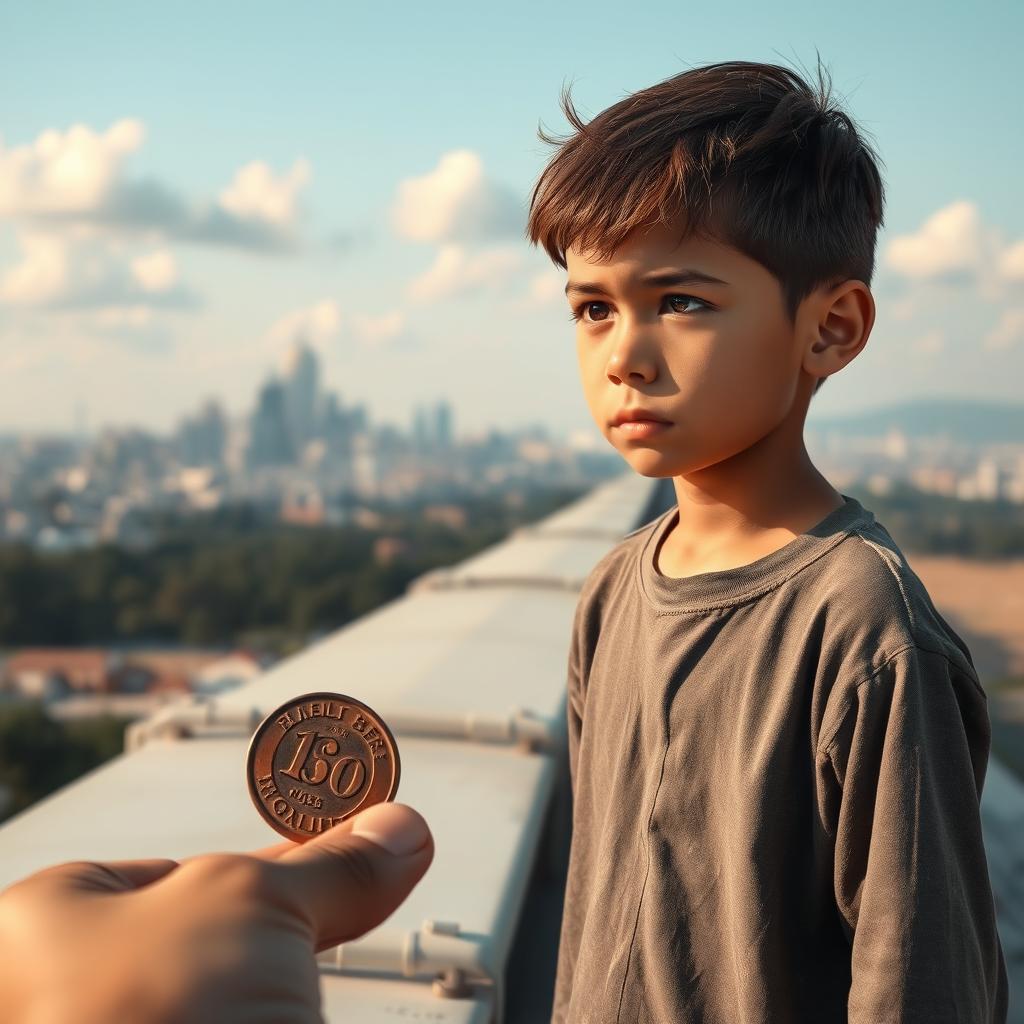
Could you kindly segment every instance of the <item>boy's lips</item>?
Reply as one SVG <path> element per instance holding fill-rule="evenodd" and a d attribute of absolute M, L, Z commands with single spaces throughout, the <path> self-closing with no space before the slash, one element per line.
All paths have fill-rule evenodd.
<path fill-rule="evenodd" d="M 646 421 L 671 425 L 671 421 L 650 410 L 638 407 L 620 410 L 615 416 L 612 421 L 612 426 L 618 426 L 625 422 Z"/>

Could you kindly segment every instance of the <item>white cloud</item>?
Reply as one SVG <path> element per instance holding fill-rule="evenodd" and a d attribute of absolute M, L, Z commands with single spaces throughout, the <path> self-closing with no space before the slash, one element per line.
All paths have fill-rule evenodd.
<path fill-rule="evenodd" d="M 984 299 L 997 299 L 1003 296 L 1005 284 L 1024 281 L 1024 241 L 1006 245 L 999 228 L 983 223 L 976 203 L 960 199 L 929 216 L 917 232 L 892 238 L 885 251 L 885 262 L 888 267 L 915 283 L 971 282 L 977 284 Z"/>
<path fill-rule="evenodd" d="M 985 338 L 982 346 L 988 351 L 998 351 L 1011 348 L 1024 339 L 1024 308 L 1012 308 L 1003 311 L 1001 318 Z"/>
<path fill-rule="evenodd" d="M 413 344 L 414 340 L 407 330 L 407 314 L 401 310 L 394 310 L 376 315 L 357 313 L 345 318 L 334 299 L 324 299 L 315 304 L 288 312 L 271 325 L 265 334 L 266 347 L 285 362 L 293 356 L 296 346 L 307 343 L 324 355 L 328 353 L 330 343 L 338 336 L 342 329 L 357 343 L 368 348 L 407 347 Z"/>
<path fill-rule="evenodd" d="M 168 290 L 177 280 L 177 268 L 175 259 L 172 253 L 164 248 L 139 257 L 132 261 L 131 266 L 135 279 L 145 292 L 160 292 Z"/>
<path fill-rule="evenodd" d="M 458 244 L 445 244 L 439 249 L 434 264 L 426 271 L 412 281 L 408 287 L 408 294 L 411 299 L 426 302 L 475 291 L 507 282 L 509 277 L 521 267 L 524 257 L 520 249 L 509 246 L 500 246 L 481 251 L 468 249 Z"/>
<path fill-rule="evenodd" d="M 292 344 L 303 340 L 321 349 L 337 334 L 341 323 L 341 312 L 336 302 L 331 299 L 324 299 L 309 306 L 294 310 L 284 315 L 272 324 L 266 335 L 267 341 L 272 348 L 279 351 L 287 351 Z"/>
<path fill-rule="evenodd" d="M 23 345 L 18 347 L 6 345 L 0 347 L 0 375 L 9 376 L 30 371 L 35 369 L 46 361 L 46 355 L 40 347 Z"/>
<path fill-rule="evenodd" d="M 485 175 L 481 158 L 471 150 L 461 149 L 443 155 L 435 169 L 425 175 L 400 182 L 391 213 L 392 227 L 399 236 L 417 241 L 441 242 L 482 240 L 521 234 L 524 222 L 524 212 L 517 197 L 510 189 L 488 179 Z"/>
<path fill-rule="evenodd" d="M 1007 243 L 1000 228 L 983 223 L 976 203 L 963 200 L 944 206 L 926 219 L 917 232 L 892 239 L 885 252 L 886 265 L 905 279 L 906 292 L 890 304 L 888 311 L 893 320 L 909 324 L 905 335 L 916 329 L 919 336 L 907 346 L 908 351 L 924 356 L 946 351 L 950 340 L 971 338 L 971 344 L 977 349 L 977 333 L 963 316 L 958 329 L 950 329 L 950 319 L 966 311 L 962 304 L 969 299 L 974 309 L 994 309 L 1000 316 L 995 326 L 981 339 L 980 350 L 994 352 L 1015 346 L 1024 334 L 1024 313 L 1019 306 L 1019 286 L 1024 280 L 1024 241 Z M 950 285 L 962 285 L 968 290 L 951 292 Z M 1007 306 L 1007 301 L 1016 302 L 1016 308 Z"/>
<path fill-rule="evenodd" d="M 999 274 L 1008 281 L 1024 282 L 1024 240 L 1007 247 L 1000 255 L 998 266 Z"/>
<path fill-rule="evenodd" d="M 896 321 L 907 321 L 913 318 L 918 312 L 918 294 L 916 292 L 897 300 L 893 300 L 889 305 L 889 316 Z"/>
<path fill-rule="evenodd" d="M 912 351 L 922 355 L 931 355 L 943 350 L 945 346 L 945 338 L 943 332 L 937 329 L 933 329 L 919 336 L 910 343 L 910 348 Z"/>
<path fill-rule="evenodd" d="M 34 143 L 6 149 L 0 141 L 0 215 L 15 216 L 61 213 L 80 213 L 95 210 L 109 197 L 123 159 L 141 146 L 145 130 L 140 120 L 124 119 L 114 123 L 105 133 L 97 133 L 85 124 L 74 124 L 66 132 L 50 129 L 40 134 Z"/>
<path fill-rule="evenodd" d="M 561 272 L 546 271 L 535 275 L 529 281 L 526 295 L 523 305 L 529 308 L 541 308 L 565 304 L 566 300 L 565 290 L 566 276 Z"/>
<path fill-rule="evenodd" d="M 68 243 L 63 239 L 55 235 L 27 233 L 21 236 L 22 261 L 6 271 L 0 279 L 0 301 L 16 305 L 34 305 L 44 303 L 60 294 L 66 288 L 69 277 L 68 254 Z"/>
<path fill-rule="evenodd" d="M 97 363 L 110 356 L 110 346 L 106 344 L 103 338 L 95 335 L 76 337 L 61 349 L 58 358 L 69 361 L 73 365 L 77 367 L 89 366 Z"/>
<path fill-rule="evenodd" d="M 168 353 L 176 346 L 176 336 L 158 321 L 152 306 L 130 303 L 123 306 L 107 306 L 82 313 L 76 318 L 79 327 L 88 335 L 99 340 L 99 344 L 93 344 L 94 354 L 109 353 L 109 342 L 115 342 L 123 352 L 126 348 L 135 353 L 150 355 Z"/>
<path fill-rule="evenodd" d="M 407 316 L 404 311 L 395 310 L 379 315 L 355 314 L 352 318 L 352 330 L 358 342 L 369 347 L 381 347 L 403 337 L 407 326 Z"/>
<path fill-rule="evenodd" d="M 244 248 L 287 250 L 296 246 L 298 239 L 298 196 L 311 175 L 309 162 L 301 157 L 284 174 L 276 175 L 266 163 L 257 159 L 243 165 L 217 199 L 188 200 L 177 190 L 153 178 L 128 178 L 123 171 L 126 158 L 141 146 L 145 132 L 141 121 L 124 118 L 102 133 L 79 123 L 63 132 L 53 129 L 43 131 L 33 143 L 6 149 L 0 143 L 0 215 L 31 225 L 67 230 L 87 224 L 111 232 L 140 232 L 156 238 L 172 238 Z"/>
<path fill-rule="evenodd" d="M 982 269 L 991 255 L 994 239 L 991 231 L 983 227 L 976 204 L 968 201 L 958 201 L 933 213 L 916 233 L 895 237 L 887 244 L 886 265 L 907 277 L 916 280 L 949 279 L 963 279 Z"/>
<path fill-rule="evenodd" d="M 271 168 L 264 161 L 252 161 L 238 170 L 232 183 L 220 193 L 220 204 L 226 210 L 242 219 L 261 220 L 278 227 L 289 228 L 296 220 L 296 202 L 299 191 L 310 179 L 310 165 L 306 159 L 298 159 L 289 171 L 280 177 L 275 177 Z"/>
<path fill-rule="evenodd" d="M 150 307 L 138 305 L 133 306 L 111 307 L 97 310 L 92 319 L 97 326 L 107 328 L 143 327 L 150 325 L 153 321 L 153 311 Z"/>
<path fill-rule="evenodd" d="M 199 304 L 194 292 L 177 284 L 177 271 L 173 256 L 165 250 L 157 250 L 132 258 L 120 240 L 73 233 L 26 230 L 20 233 L 21 261 L 0 274 L 0 304 L 53 310 L 98 309 L 131 305 L 158 305 L 165 308 L 191 308 Z"/>

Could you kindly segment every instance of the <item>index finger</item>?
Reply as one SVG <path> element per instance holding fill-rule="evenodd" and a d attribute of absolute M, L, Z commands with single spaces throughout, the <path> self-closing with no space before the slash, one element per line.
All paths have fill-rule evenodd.
<path fill-rule="evenodd" d="M 14 884 L 43 884 L 70 891 L 108 893 L 129 891 L 144 887 L 165 877 L 179 867 L 179 861 L 164 858 L 110 861 L 91 861 L 85 860 L 67 861 L 43 868 Z"/>

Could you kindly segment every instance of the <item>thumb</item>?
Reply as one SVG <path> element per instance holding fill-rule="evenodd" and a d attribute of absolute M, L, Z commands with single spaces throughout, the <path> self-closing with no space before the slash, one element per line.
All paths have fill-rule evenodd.
<path fill-rule="evenodd" d="M 408 805 L 386 802 L 370 807 L 277 858 L 287 891 L 312 925 L 318 951 L 358 937 L 388 918 L 424 875 L 434 856 L 433 838 L 423 817 Z"/>

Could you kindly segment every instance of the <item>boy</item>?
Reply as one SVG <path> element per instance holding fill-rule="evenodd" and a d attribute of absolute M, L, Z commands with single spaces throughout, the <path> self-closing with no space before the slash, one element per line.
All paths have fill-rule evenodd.
<path fill-rule="evenodd" d="M 817 91 L 784 67 L 735 60 L 693 69 L 626 98 L 584 125 L 563 93 L 563 109 L 577 130 L 543 172 L 533 195 L 527 232 L 567 273 L 584 393 L 597 425 L 638 474 L 673 478 L 678 505 L 626 537 L 597 563 L 581 590 L 571 639 L 567 709 L 574 812 L 553 1014 L 554 1024 L 746 1024 L 1003 1023 L 1007 1012 L 1007 975 L 996 924 L 978 811 L 991 739 L 985 698 L 966 645 L 941 616 L 894 541 L 870 510 L 834 489 L 812 464 L 803 443 L 803 424 L 812 394 L 863 349 L 875 319 L 870 284 L 884 195 L 874 153 L 831 99 L 819 65 Z"/>

